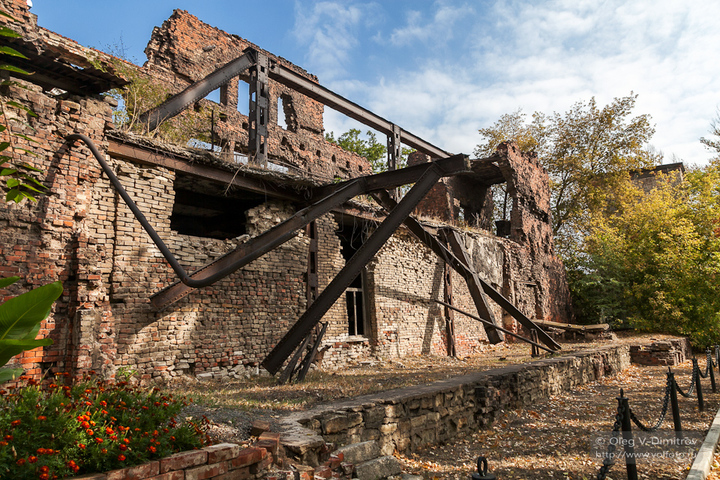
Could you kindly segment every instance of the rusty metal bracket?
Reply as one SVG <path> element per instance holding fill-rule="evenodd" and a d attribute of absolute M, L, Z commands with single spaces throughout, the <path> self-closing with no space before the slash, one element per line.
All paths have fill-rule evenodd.
<path fill-rule="evenodd" d="M 273 349 L 263 361 L 261 365 L 272 374 L 276 373 L 288 357 L 310 332 L 364 267 L 384 244 L 444 173 L 437 163 L 426 164 L 426 170 L 411 189 L 372 234 L 362 245 L 336 276 Z"/>
<path fill-rule="evenodd" d="M 249 90 L 249 120 L 248 124 L 249 134 L 249 158 L 251 163 L 264 166 L 267 162 L 267 146 L 268 129 L 267 124 L 269 117 L 269 102 L 268 68 L 269 68 L 268 58 L 265 54 L 257 53 L 255 67 L 251 70 Z"/>

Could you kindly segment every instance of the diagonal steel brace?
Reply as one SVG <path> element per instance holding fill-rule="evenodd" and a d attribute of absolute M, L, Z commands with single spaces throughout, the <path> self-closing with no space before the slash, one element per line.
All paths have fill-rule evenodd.
<path fill-rule="evenodd" d="M 437 163 L 430 163 L 425 172 L 410 190 L 372 234 L 364 243 L 313 303 L 290 329 L 263 361 L 261 365 L 272 374 L 276 373 L 285 361 L 292 353 L 351 283 L 354 279 L 385 243 L 444 173 Z"/>
<path fill-rule="evenodd" d="M 449 251 L 433 234 L 429 232 L 416 220 L 409 215 L 403 222 L 417 238 L 466 279 L 472 276 L 472 269 Z M 497 303 L 520 323 L 530 330 L 537 329 L 539 340 L 555 351 L 562 347 L 519 310 L 499 292 L 480 278 L 476 277 L 484 293 Z M 380 191 L 373 195 L 376 201 L 387 210 L 393 209 L 395 203 L 387 192 Z"/>

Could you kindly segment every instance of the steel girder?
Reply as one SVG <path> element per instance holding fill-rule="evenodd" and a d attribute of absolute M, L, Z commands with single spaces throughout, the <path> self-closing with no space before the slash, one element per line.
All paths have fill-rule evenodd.
<path fill-rule="evenodd" d="M 429 232 L 416 220 L 409 215 L 404 221 L 407 228 L 423 243 L 467 280 L 469 278 L 473 279 L 473 270 L 459 259 L 442 244 L 433 234 Z M 474 276 L 485 294 L 494 301 L 519 322 L 529 330 L 537 328 L 539 340 L 554 350 L 560 350 L 561 346 L 556 342 L 518 309 L 499 292 L 476 275 Z M 387 192 L 377 192 L 373 196 L 377 202 L 387 210 L 394 209 L 395 202 Z"/>
<path fill-rule="evenodd" d="M 427 163 L 421 168 L 410 167 L 405 174 L 400 170 L 353 179 L 337 185 L 337 189 L 329 190 L 325 197 L 298 212 L 293 216 L 258 236 L 239 246 L 233 251 L 206 265 L 189 275 L 182 271 L 183 276 L 175 270 L 182 279 L 150 297 L 151 303 L 155 309 L 160 310 L 188 294 L 192 289 L 207 286 L 225 277 L 294 237 L 299 229 L 355 196 L 366 194 L 380 188 L 396 186 L 415 182 L 427 168 Z M 456 155 L 451 157 L 432 162 L 442 177 L 469 170 L 470 166 L 468 156 Z"/>
<path fill-rule="evenodd" d="M 227 82 L 232 78 L 249 69 L 257 63 L 257 52 L 251 48 L 247 48 L 241 56 L 229 62 L 219 69 L 211 73 L 201 80 L 192 84 L 178 94 L 173 96 L 158 106 L 140 115 L 140 123 L 147 124 L 149 132 L 156 129 L 161 122 L 173 117 Z"/>
<path fill-rule="evenodd" d="M 312 329 L 335 302 L 388 239 L 405 220 L 432 187 L 444 174 L 436 162 L 425 164 L 426 170 L 411 189 L 388 215 L 385 219 L 363 244 L 313 303 L 290 329 L 263 361 L 261 365 L 272 374 L 276 373 L 285 361 L 310 333 Z"/>

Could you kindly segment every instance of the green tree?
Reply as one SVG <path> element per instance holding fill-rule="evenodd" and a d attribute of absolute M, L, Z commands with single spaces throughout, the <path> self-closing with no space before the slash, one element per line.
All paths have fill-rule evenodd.
<path fill-rule="evenodd" d="M 671 178 L 660 178 L 655 188 L 647 193 L 627 179 L 617 183 L 614 193 L 612 212 L 595 213 L 590 220 L 583 250 L 569 266 L 572 289 L 581 314 L 588 320 L 602 319 L 631 325 L 642 330 L 659 331 L 690 336 L 694 345 L 702 347 L 720 341 L 720 284 L 717 277 L 720 270 L 720 161 L 714 161 L 707 168 L 691 170 L 681 184 Z"/>
<path fill-rule="evenodd" d="M 477 146 L 475 153 L 480 156 L 490 155 L 501 141 L 515 140 L 524 151 L 534 151 L 547 170 L 551 181 L 551 206 L 553 229 L 560 254 L 566 259 L 575 252 L 586 228 L 589 213 L 606 209 L 608 187 L 620 180 L 630 171 L 654 165 L 659 159 L 647 149 L 647 143 L 655 132 L 648 115 L 631 116 L 638 95 L 617 98 L 601 109 L 593 96 L 588 102 L 577 102 L 564 114 L 557 113 L 547 116 L 539 112 L 533 113 L 531 122 L 527 123 L 526 115 L 520 111 L 505 115 L 491 127 L 479 130 L 484 142 Z"/>
<path fill-rule="evenodd" d="M 371 164 L 373 173 L 378 173 L 387 170 L 386 157 L 387 150 L 386 146 L 377 141 L 376 134 L 369 130 L 365 133 L 367 138 L 361 138 L 361 131 L 358 129 L 352 129 L 342 134 L 336 140 L 332 131 L 325 134 L 325 140 L 339 146 L 347 151 L 353 152 L 367 159 Z"/>

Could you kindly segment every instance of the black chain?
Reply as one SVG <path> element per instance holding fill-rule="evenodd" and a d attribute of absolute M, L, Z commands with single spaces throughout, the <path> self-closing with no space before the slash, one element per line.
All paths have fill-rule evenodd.
<path fill-rule="evenodd" d="M 705 373 L 700 372 L 699 367 L 698 368 L 698 373 L 701 378 L 707 378 L 709 374 L 709 371 L 710 365 L 708 362 L 706 365 Z"/>
<path fill-rule="evenodd" d="M 699 379 L 697 379 L 697 373 L 700 373 L 694 365 L 692 375 L 692 382 L 690 387 L 687 392 L 688 393 L 683 392 L 683 391 L 680 386 L 676 383 L 676 390 L 684 397 L 688 398 L 692 396 L 694 392 L 695 388 L 696 380 L 699 381 Z"/>
<path fill-rule="evenodd" d="M 672 388 L 671 383 L 668 378 L 665 390 L 665 396 L 663 401 L 663 405 L 660 417 L 656 423 L 652 427 L 648 427 L 643 424 L 635 415 L 631 408 L 629 410 L 629 414 L 632 421 L 643 431 L 649 432 L 653 432 L 657 430 L 662 424 L 666 416 L 670 398 L 671 388 Z"/>
<path fill-rule="evenodd" d="M 623 416 L 622 407 L 619 403 L 613 427 L 612 439 L 609 443 L 606 457 L 604 458 L 602 467 L 601 467 L 595 480 L 605 480 L 606 476 L 613 465 L 615 464 L 614 459 L 614 453 L 617 447 L 617 438 L 621 428 Z"/>

